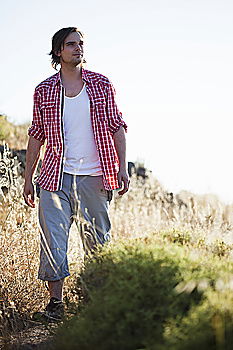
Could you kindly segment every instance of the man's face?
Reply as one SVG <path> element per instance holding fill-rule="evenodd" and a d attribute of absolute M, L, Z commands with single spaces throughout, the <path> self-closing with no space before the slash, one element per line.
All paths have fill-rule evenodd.
<path fill-rule="evenodd" d="M 76 32 L 71 32 L 67 37 L 64 42 L 64 46 L 61 48 L 61 52 L 60 52 L 56 55 L 60 56 L 60 59 L 61 65 L 67 64 L 69 65 L 76 66 L 81 63 L 82 63 L 83 59 L 83 40 L 81 36 Z"/>

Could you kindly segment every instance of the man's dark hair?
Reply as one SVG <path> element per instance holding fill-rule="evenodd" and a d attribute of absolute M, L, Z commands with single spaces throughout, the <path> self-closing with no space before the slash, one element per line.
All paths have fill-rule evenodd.
<path fill-rule="evenodd" d="M 52 40 L 52 49 L 49 54 L 50 55 L 52 56 L 51 61 L 52 59 L 52 67 L 57 70 L 57 65 L 61 64 L 60 63 L 60 57 L 56 55 L 56 53 L 61 51 L 64 45 L 64 42 L 68 35 L 73 32 L 77 32 L 83 39 L 84 35 L 78 28 L 74 27 L 66 27 L 68 28 L 63 28 L 58 31 L 53 35 Z M 85 61 L 86 60 L 82 61 L 85 62 Z"/>

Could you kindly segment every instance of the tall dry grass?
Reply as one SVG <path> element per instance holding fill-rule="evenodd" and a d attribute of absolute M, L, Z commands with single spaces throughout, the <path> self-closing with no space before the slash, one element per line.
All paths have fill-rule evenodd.
<path fill-rule="evenodd" d="M 223 203 L 214 195 L 197 195 L 184 191 L 177 194 L 169 193 L 162 187 L 152 174 L 146 181 L 138 179 L 134 176 L 131 180 L 131 188 L 128 194 L 120 199 L 116 197 L 114 202 L 111 207 L 111 214 L 113 227 L 114 237 L 131 236 L 139 236 L 149 234 L 154 232 L 174 230 L 189 231 L 194 241 L 198 235 L 208 244 L 217 239 L 222 240 L 229 244 L 233 243 L 233 205 L 227 205 Z"/>
<path fill-rule="evenodd" d="M 3 144 L 4 140 L 7 143 L 10 148 L 19 149 L 25 149 L 27 144 L 28 137 L 27 136 L 27 130 L 29 126 L 27 123 L 22 125 L 15 125 L 12 123 L 8 121 L 7 116 L 3 115 L 0 114 L 0 144 Z"/>

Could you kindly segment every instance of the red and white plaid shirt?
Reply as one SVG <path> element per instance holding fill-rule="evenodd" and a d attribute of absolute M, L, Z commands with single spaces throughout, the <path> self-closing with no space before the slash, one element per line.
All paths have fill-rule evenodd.
<path fill-rule="evenodd" d="M 62 186 L 64 159 L 64 135 L 63 120 L 64 98 L 64 88 L 62 85 L 60 72 L 55 74 L 38 85 L 35 90 L 34 97 L 33 118 L 32 125 L 28 131 L 28 135 L 33 137 L 43 143 L 47 140 L 46 149 L 38 182 L 41 187 L 49 191 L 58 191 Z M 115 100 L 115 91 L 113 86 L 107 78 L 100 74 L 82 68 L 82 79 L 86 84 L 86 88 L 90 101 L 90 112 L 94 136 L 102 170 L 103 176 L 103 183 L 106 190 L 112 190 L 118 188 L 117 174 L 119 170 L 119 162 L 113 140 L 113 135 L 122 125 L 127 131 L 127 127 L 117 107 Z"/>

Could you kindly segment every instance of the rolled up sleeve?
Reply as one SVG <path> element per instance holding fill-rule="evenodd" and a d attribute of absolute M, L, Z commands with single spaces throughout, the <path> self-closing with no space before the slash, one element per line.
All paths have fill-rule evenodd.
<path fill-rule="evenodd" d="M 33 137 L 38 140 L 42 143 L 44 143 L 45 139 L 44 128 L 43 126 L 42 113 L 40 108 L 41 104 L 41 97 L 40 92 L 36 89 L 34 93 L 33 115 L 33 119 L 31 127 L 28 130 L 28 135 Z"/>
<path fill-rule="evenodd" d="M 112 134 L 113 134 L 118 131 L 121 126 L 124 127 L 125 131 L 127 131 L 127 126 L 122 117 L 122 113 L 119 110 L 116 103 L 115 98 L 116 93 L 114 88 L 111 82 L 110 82 L 108 91 L 107 104 L 107 112 L 109 124 L 109 129 Z"/>

